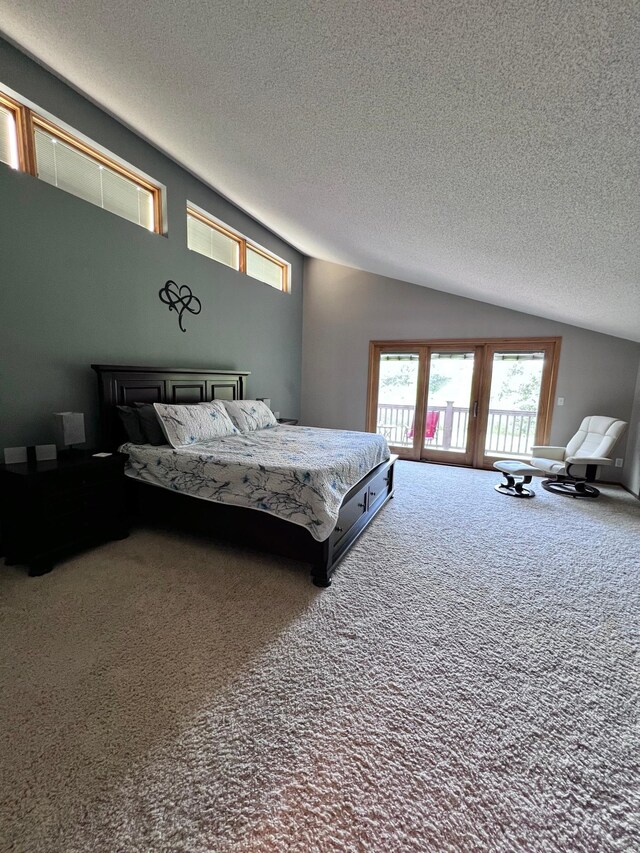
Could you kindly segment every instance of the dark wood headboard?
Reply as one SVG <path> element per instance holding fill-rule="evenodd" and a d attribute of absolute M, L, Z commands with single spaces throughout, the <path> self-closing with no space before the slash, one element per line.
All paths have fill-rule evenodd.
<path fill-rule="evenodd" d="M 195 404 L 215 399 L 232 400 L 245 399 L 246 381 L 251 372 L 245 371 L 215 370 L 138 366 L 109 365 L 91 364 L 97 374 L 99 389 L 101 437 L 103 444 L 111 450 L 126 440 L 117 412 L 116 405 L 131 405 L 136 402 L 183 404 Z"/>

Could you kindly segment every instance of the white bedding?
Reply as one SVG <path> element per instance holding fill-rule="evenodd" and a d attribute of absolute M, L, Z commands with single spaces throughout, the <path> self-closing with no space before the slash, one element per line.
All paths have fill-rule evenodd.
<path fill-rule="evenodd" d="M 346 493 L 373 468 L 389 458 L 389 448 L 383 436 L 368 433 L 284 425 L 211 440 L 179 449 L 163 446 L 124 444 L 120 449 L 129 455 L 125 473 L 130 477 L 210 501 L 247 507 L 266 512 L 307 528 L 315 540 L 322 541 L 329 536 L 336 523 L 340 506 Z"/>

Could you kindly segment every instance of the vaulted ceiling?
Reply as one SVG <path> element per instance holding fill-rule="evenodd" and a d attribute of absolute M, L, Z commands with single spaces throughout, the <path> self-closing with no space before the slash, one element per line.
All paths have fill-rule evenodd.
<path fill-rule="evenodd" d="M 639 161 L 640 5 L 634 0 L 546 0 L 310 0 L 238 0 L 222 2 L 159 0 L 135 4 L 125 0 L 0 0 L 0 21 L 11 40 L 308 255 L 640 341 L 640 244 Z"/>

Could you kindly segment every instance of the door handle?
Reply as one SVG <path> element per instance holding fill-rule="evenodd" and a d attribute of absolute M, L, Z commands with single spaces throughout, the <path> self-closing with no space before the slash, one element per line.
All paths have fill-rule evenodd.
<path fill-rule="evenodd" d="M 478 402 L 476 399 L 473 404 L 473 419 L 477 418 L 478 412 Z"/>

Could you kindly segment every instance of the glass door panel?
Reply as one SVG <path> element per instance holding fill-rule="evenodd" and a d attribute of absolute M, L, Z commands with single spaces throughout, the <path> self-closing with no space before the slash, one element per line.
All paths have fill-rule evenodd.
<path fill-rule="evenodd" d="M 561 339 L 553 338 L 492 339 L 491 340 L 383 341 L 370 343 L 366 429 L 385 436 L 393 452 L 407 459 L 490 468 L 497 459 L 511 458 L 527 460 L 534 444 L 548 444 Z"/>
<path fill-rule="evenodd" d="M 536 442 L 536 437 L 545 363 L 545 351 L 495 351 L 491 363 L 491 375 L 486 428 L 484 438 L 484 457 L 526 459 L 531 456 L 531 449 Z"/>
<path fill-rule="evenodd" d="M 415 416 L 419 384 L 420 356 L 418 351 L 383 352 L 379 353 L 377 399 L 375 431 L 384 436 L 392 447 L 408 454 L 414 448 Z"/>
<path fill-rule="evenodd" d="M 473 395 L 475 383 L 475 350 L 453 351 L 445 349 L 430 349 L 428 359 L 429 367 L 427 393 L 427 403 L 422 451 L 422 458 L 438 460 L 465 461 L 471 449 L 472 427 L 476 409 Z"/>

